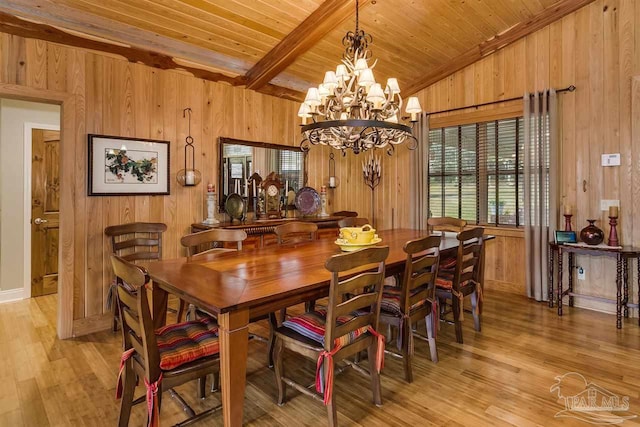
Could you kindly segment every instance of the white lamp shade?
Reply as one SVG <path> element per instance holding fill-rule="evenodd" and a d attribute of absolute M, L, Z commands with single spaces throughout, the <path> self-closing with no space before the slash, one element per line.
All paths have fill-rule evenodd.
<path fill-rule="evenodd" d="M 372 70 L 368 68 L 366 68 L 359 74 L 358 81 L 358 85 L 363 86 L 369 86 L 374 84 L 375 82 L 376 84 L 375 79 Z"/>
<path fill-rule="evenodd" d="M 385 93 L 397 94 L 400 93 L 400 88 L 398 84 L 398 82 L 396 78 L 390 78 L 387 80 L 387 84 L 385 89 Z"/>
<path fill-rule="evenodd" d="M 318 88 L 318 92 L 321 97 L 326 97 L 330 95 L 331 93 L 331 92 L 327 86 L 323 83 L 324 84 L 320 84 Z"/>
<path fill-rule="evenodd" d="M 323 83 L 326 88 L 330 91 L 338 86 L 338 81 L 336 75 L 337 74 L 332 71 L 326 71 Z"/>
<path fill-rule="evenodd" d="M 319 88 L 311 87 L 313 88 L 309 88 L 307 94 L 305 98 L 305 102 L 308 106 L 313 107 L 319 106 L 321 103 L 320 95 L 318 89 Z"/>
<path fill-rule="evenodd" d="M 356 75 L 369 68 L 367 62 L 365 58 L 361 58 L 357 59 L 354 67 L 354 71 Z"/>
<path fill-rule="evenodd" d="M 336 69 L 335 75 L 337 79 L 344 80 L 348 79 L 349 74 L 347 68 L 344 64 L 339 64 Z"/>
<path fill-rule="evenodd" d="M 298 111 L 298 117 L 304 118 L 305 117 L 311 117 L 310 111 L 310 107 L 305 103 L 303 102 L 300 106 L 299 110 Z"/>
<path fill-rule="evenodd" d="M 370 87 L 366 100 L 373 103 L 377 102 L 381 102 L 385 100 L 384 92 L 383 91 L 380 84 L 379 83 L 375 83 Z"/>
<path fill-rule="evenodd" d="M 407 101 L 406 112 L 409 113 L 420 113 L 422 110 L 419 101 L 420 100 L 416 97 L 409 97 Z"/>

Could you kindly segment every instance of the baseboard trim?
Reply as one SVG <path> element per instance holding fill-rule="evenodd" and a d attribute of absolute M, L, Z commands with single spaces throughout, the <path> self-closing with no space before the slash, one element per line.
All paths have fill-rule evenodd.
<path fill-rule="evenodd" d="M 16 289 L 7 290 L 3 291 L 0 291 L 0 303 L 4 303 L 16 301 L 24 299 L 24 288 L 18 288 Z"/>

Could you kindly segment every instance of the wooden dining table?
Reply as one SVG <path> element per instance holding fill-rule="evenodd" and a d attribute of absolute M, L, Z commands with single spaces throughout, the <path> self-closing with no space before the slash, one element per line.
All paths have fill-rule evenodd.
<path fill-rule="evenodd" d="M 219 325 L 222 400 L 224 426 L 237 426 L 242 425 L 249 337 L 248 326 L 251 320 L 302 302 L 327 296 L 329 291 L 330 274 L 324 267 L 325 261 L 331 256 L 342 252 L 332 239 L 321 239 L 292 245 L 272 246 L 263 248 L 203 256 L 187 262 L 185 258 L 159 261 L 149 264 L 148 270 L 153 283 L 152 299 L 155 325 L 159 327 L 165 324 L 168 294 L 173 294 L 185 301 L 216 315 Z M 406 257 L 403 247 L 407 241 L 428 235 L 426 231 L 407 229 L 397 229 L 377 232 L 382 241 L 377 246 L 389 245 L 390 252 L 386 262 L 387 276 L 403 268 Z M 441 251 L 454 251 L 459 244 L 455 236 L 444 236 L 441 245 Z"/>

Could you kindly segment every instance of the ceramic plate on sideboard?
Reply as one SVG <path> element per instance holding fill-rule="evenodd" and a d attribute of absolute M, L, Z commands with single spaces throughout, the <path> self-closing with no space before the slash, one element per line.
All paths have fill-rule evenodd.
<path fill-rule="evenodd" d="M 320 207 L 321 203 L 320 197 L 316 190 L 310 187 L 303 187 L 296 193 L 295 200 L 295 205 L 298 210 L 304 215 L 312 215 L 316 213 Z"/>

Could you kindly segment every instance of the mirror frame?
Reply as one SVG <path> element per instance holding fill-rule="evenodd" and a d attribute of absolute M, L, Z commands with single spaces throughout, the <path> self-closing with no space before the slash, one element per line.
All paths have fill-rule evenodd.
<path fill-rule="evenodd" d="M 226 137 L 219 137 L 218 164 L 218 187 L 219 191 L 218 198 L 218 212 L 225 212 L 224 205 L 223 182 L 224 158 L 224 144 L 228 144 L 249 146 L 259 148 L 265 148 L 290 151 L 301 152 L 303 153 L 303 187 L 307 186 L 308 180 L 308 151 L 304 151 L 298 146 L 291 146 L 272 143 L 261 142 L 237 139 Z M 261 178 L 265 179 L 266 175 Z"/>

